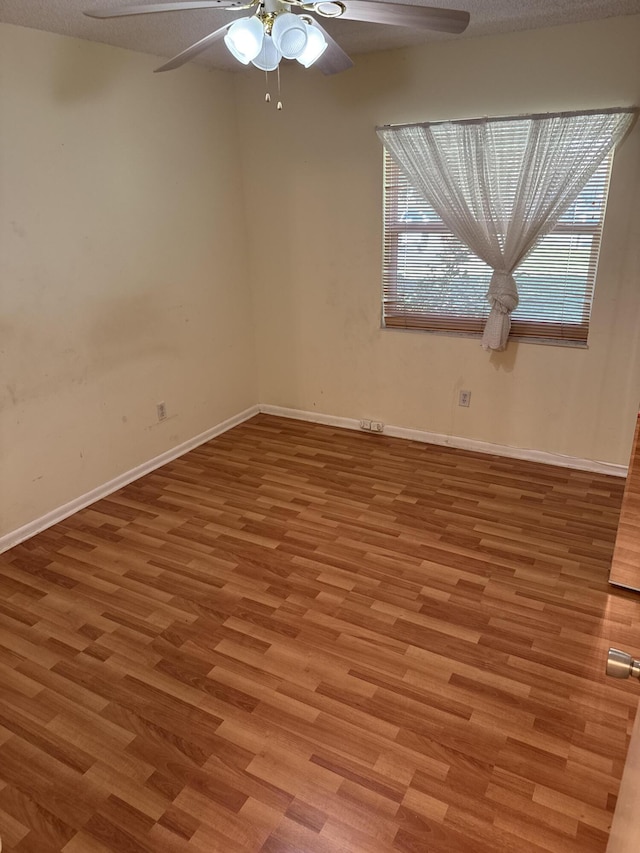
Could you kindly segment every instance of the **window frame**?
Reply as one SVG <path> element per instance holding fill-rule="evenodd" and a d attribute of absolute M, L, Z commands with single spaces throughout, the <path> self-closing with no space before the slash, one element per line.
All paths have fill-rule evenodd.
<path fill-rule="evenodd" d="M 389 170 L 393 170 L 400 176 L 399 168 L 387 150 L 383 148 L 383 286 L 381 320 L 382 328 L 432 332 L 438 334 L 481 337 L 490 307 L 487 303 L 477 315 L 471 316 L 393 309 L 403 300 L 393 295 L 399 286 L 398 275 L 401 236 L 407 234 L 452 234 L 442 220 L 402 222 L 400 214 L 400 183 L 396 180 L 393 185 L 395 191 L 390 194 Z M 598 265 L 605 222 L 613 160 L 613 149 L 599 168 L 604 169 L 602 214 L 595 224 L 558 222 L 549 234 L 588 235 L 592 237 L 585 294 L 582 306 L 582 320 L 578 323 L 561 323 L 553 321 L 512 319 L 510 339 L 527 342 L 566 346 L 587 347 Z M 435 211 L 425 201 L 425 205 L 436 216 Z"/>

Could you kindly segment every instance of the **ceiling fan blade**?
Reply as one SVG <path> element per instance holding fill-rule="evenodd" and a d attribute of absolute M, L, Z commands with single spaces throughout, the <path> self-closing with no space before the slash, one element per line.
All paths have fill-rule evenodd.
<path fill-rule="evenodd" d="M 468 25 L 471 16 L 468 12 L 424 6 L 411 5 L 402 3 L 378 2 L 378 0 L 345 0 L 345 11 L 339 18 L 344 19 L 437 31 L 458 34 L 464 31 Z"/>
<path fill-rule="evenodd" d="M 159 3 L 104 8 L 84 12 L 83 14 L 89 17 L 101 19 L 163 12 L 225 8 L 244 5 L 238 0 L 188 0 L 188 2 L 181 2 Z"/>
<path fill-rule="evenodd" d="M 327 42 L 328 46 L 322 55 L 313 65 L 321 70 L 323 74 L 330 75 L 339 73 L 353 67 L 353 62 L 326 30 L 318 23 L 316 19 L 313 19 L 313 25 L 317 27 L 322 33 Z"/>
<path fill-rule="evenodd" d="M 162 72 L 176 69 L 193 58 L 206 49 L 216 41 L 222 38 L 233 22 L 229 22 L 222 27 L 206 36 L 179 53 L 163 65 L 153 70 L 156 72 Z"/>

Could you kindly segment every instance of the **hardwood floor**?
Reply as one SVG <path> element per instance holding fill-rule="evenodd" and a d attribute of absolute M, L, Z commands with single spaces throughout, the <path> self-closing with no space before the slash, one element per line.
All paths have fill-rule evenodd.
<path fill-rule="evenodd" d="M 638 685 L 604 678 L 604 666 L 609 644 L 640 653 L 640 607 L 637 595 L 608 587 L 607 578 L 624 482 L 619 479 L 269 417 L 259 416 L 0 556 L 0 832 L 5 850 L 21 853 L 255 853 L 497 853 L 603 853 L 639 692 Z"/>

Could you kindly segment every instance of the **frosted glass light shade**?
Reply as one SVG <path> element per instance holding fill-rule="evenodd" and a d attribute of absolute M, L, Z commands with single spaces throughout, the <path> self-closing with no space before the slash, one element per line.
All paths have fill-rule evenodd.
<path fill-rule="evenodd" d="M 297 61 L 306 68 L 310 67 L 313 63 L 317 61 L 327 48 L 328 44 L 321 30 L 314 26 L 305 23 L 307 30 L 307 42 L 301 54 L 297 57 Z"/>
<path fill-rule="evenodd" d="M 262 22 L 256 16 L 248 18 L 243 18 L 234 22 L 224 36 L 224 42 L 233 56 L 245 65 L 252 61 L 261 52 L 264 36 L 264 30 Z"/>
<path fill-rule="evenodd" d="M 272 26 L 272 36 L 274 44 L 283 56 L 288 59 L 295 59 L 301 54 L 305 47 L 307 42 L 307 25 L 296 15 L 289 12 L 278 14 Z"/>
<path fill-rule="evenodd" d="M 276 47 L 271 36 L 265 34 L 259 54 L 252 60 L 252 64 L 261 70 L 268 71 L 272 71 L 277 68 L 282 57 L 281 53 Z"/>

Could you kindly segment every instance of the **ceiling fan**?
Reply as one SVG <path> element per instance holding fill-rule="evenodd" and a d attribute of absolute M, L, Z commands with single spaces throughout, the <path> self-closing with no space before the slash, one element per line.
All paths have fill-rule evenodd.
<path fill-rule="evenodd" d="M 253 14 L 230 22 L 194 43 L 155 70 L 161 72 L 178 68 L 222 38 L 232 55 L 245 65 L 251 64 L 265 71 L 275 70 L 282 58 L 295 59 L 306 68 L 315 63 L 324 74 L 335 74 L 352 67 L 353 62 L 331 36 L 310 13 L 325 18 L 334 18 L 458 34 L 466 29 L 470 17 L 469 12 L 375 0 L 286 0 L 184 0 L 184 2 L 165 2 L 100 9 L 84 12 L 87 16 L 101 19 L 154 13 L 195 10 L 223 9 L 233 12 L 253 9 Z"/>

